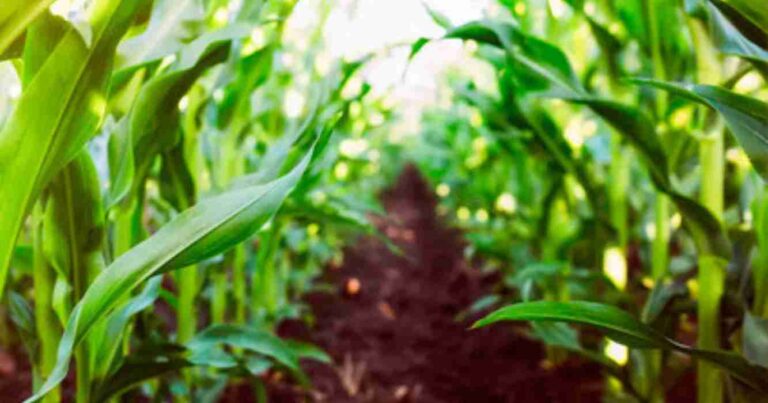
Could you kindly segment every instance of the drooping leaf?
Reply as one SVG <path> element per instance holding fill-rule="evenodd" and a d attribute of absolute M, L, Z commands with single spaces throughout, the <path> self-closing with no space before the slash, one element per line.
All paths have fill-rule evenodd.
<path fill-rule="evenodd" d="M 645 113 L 636 108 L 589 94 L 583 88 L 575 74 L 565 54 L 555 46 L 524 33 L 511 24 L 490 21 L 468 23 L 447 33 L 445 38 L 471 39 L 506 50 L 512 60 L 511 67 L 516 73 L 515 79 L 520 82 L 519 89 L 540 96 L 558 98 L 587 106 L 613 126 L 641 151 L 641 155 L 646 159 L 654 180 L 667 187 L 669 181 L 666 157 L 650 120 Z"/>
<path fill-rule="evenodd" d="M 768 103 L 729 91 L 717 86 L 690 84 L 680 84 L 644 79 L 634 79 L 635 82 L 656 87 L 697 102 L 707 105 L 716 110 L 722 115 L 728 128 L 749 157 L 755 169 L 764 179 L 768 180 Z"/>
<path fill-rule="evenodd" d="M 678 351 L 709 362 L 726 370 L 737 379 L 753 388 L 764 392 L 768 391 L 768 370 L 751 364 L 747 360 L 735 353 L 720 351 L 696 349 L 670 339 L 634 318 L 620 309 L 612 306 L 598 303 L 581 301 L 560 302 L 550 301 L 538 301 L 515 304 L 505 307 L 493 312 L 475 323 L 473 329 L 502 321 L 533 321 L 578 323 L 599 328 L 609 337 L 632 348 L 647 349 L 652 348 Z"/>
<path fill-rule="evenodd" d="M 500 309 L 490 314 L 476 322 L 473 327 L 482 327 L 503 320 L 548 321 L 565 321 L 595 326 L 607 332 L 608 336 L 621 343 L 634 348 L 651 348 L 666 345 L 667 341 L 664 336 L 640 322 L 625 312 L 613 306 L 598 303 L 577 301 L 567 302 L 543 301 L 536 301 L 511 305 Z"/>
<path fill-rule="evenodd" d="M 606 65 L 609 75 L 612 80 L 618 79 L 622 73 L 619 57 L 624 45 L 621 41 L 606 28 L 594 19 L 588 16 L 586 16 L 590 29 L 606 59 Z"/>
<path fill-rule="evenodd" d="M 525 33 L 511 24 L 487 20 L 467 23 L 448 32 L 444 38 L 452 39 L 472 40 L 505 49 L 512 60 L 513 67 L 522 69 L 524 73 L 520 78 L 525 80 L 525 86 L 520 87 L 544 96 L 566 98 L 578 98 L 584 96 L 585 92 L 582 86 L 564 53 L 555 46 Z"/>
<path fill-rule="evenodd" d="M 116 204 L 129 194 L 135 177 L 134 149 L 132 140 L 129 129 L 129 117 L 125 116 L 115 125 L 115 129 L 109 137 L 107 150 L 110 181 L 110 186 L 105 197 L 105 203 L 107 209 Z"/>
<path fill-rule="evenodd" d="M 411 46 L 411 50 L 410 50 L 408 59 L 409 61 L 413 59 L 422 49 L 425 46 L 431 41 L 427 38 L 422 37 L 413 42 Z"/>
<path fill-rule="evenodd" d="M 670 195 L 681 213 L 688 222 L 687 227 L 692 230 L 698 248 L 705 254 L 712 254 L 726 259 L 730 254 L 729 243 L 720 223 L 708 210 L 695 201 L 675 191 L 671 183 L 668 158 L 660 142 L 651 119 L 640 109 L 591 94 L 584 89 L 574 73 L 564 52 L 555 46 L 526 34 L 513 24 L 490 21 L 480 21 L 466 24 L 447 33 L 446 38 L 470 39 L 506 50 L 511 60 L 510 69 L 515 70 L 521 91 L 526 91 L 531 95 L 561 99 L 586 106 L 602 118 L 639 151 L 655 185 L 659 190 Z"/>

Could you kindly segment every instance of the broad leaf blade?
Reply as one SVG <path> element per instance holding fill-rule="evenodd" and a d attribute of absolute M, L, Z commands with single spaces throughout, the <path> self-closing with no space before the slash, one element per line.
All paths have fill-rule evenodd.
<path fill-rule="evenodd" d="M 271 218 L 301 178 L 309 163 L 312 151 L 287 175 L 266 184 L 235 189 L 202 201 L 179 215 L 146 240 L 119 257 L 95 279 L 73 311 L 59 345 L 57 366 L 36 395 L 29 398 L 27 402 L 37 401 L 65 378 L 73 349 L 101 318 L 113 310 L 122 298 L 151 277 L 165 271 L 187 266 L 218 254 L 247 238 Z"/>
<path fill-rule="evenodd" d="M 73 159 L 96 130 L 106 109 L 105 92 L 110 74 L 115 47 L 131 23 L 136 9 L 146 0 L 129 2 L 111 1 L 100 3 L 93 11 L 93 44 L 89 49 L 74 28 L 69 28 L 24 91 L 12 115 L 0 134 L 0 182 L 3 186 L 0 196 L 0 215 L 4 221 L 0 236 L 0 294 L 4 287 L 10 256 L 24 218 L 40 191 L 56 172 Z"/>
<path fill-rule="evenodd" d="M 156 0 L 152 12 L 150 21 L 145 31 L 122 42 L 118 48 L 118 56 L 120 68 L 130 68 L 155 61 L 176 53 L 190 40 L 194 37 L 196 24 L 200 24 L 204 18 L 202 6 L 198 0 Z"/>
<path fill-rule="evenodd" d="M 500 309 L 473 324 L 473 328 L 481 327 L 501 321 L 514 320 L 537 321 L 564 321 L 589 325 L 597 327 L 609 333 L 609 337 L 613 338 L 617 341 L 634 348 L 661 348 L 669 345 L 664 336 L 633 318 L 631 315 L 613 306 L 598 303 L 579 301 L 567 302 L 538 301 L 511 305 Z"/>
<path fill-rule="evenodd" d="M 3 54 L 35 19 L 38 16 L 43 13 L 54 0 L 4 0 L 3 6 L 0 10 L 0 54 Z"/>
<path fill-rule="evenodd" d="M 756 390 L 768 391 L 768 370 L 751 364 L 741 356 L 730 352 L 696 349 L 676 342 L 659 333 L 649 326 L 637 320 L 627 313 L 613 306 L 597 303 L 581 301 L 562 302 L 548 301 L 537 301 L 511 305 L 495 311 L 474 324 L 473 328 L 482 327 L 502 321 L 547 321 L 577 323 L 596 327 L 605 332 L 608 337 L 633 348 L 656 348 L 679 351 L 707 361 L 726 370 L 738 379 Z"/>
<path fill-rule="evenodd" d="M 297 357 L 287 344 L 278 337 L 267 332 L 255 329 L 245 325 L 222 324 L 211 326 L 198 334 L 186 345 L 192 354 L 189 361 L 196 362 L 195 357 L 196 353 L 204 354 L 208 350 L 217 345 L 222 344 L 255 352 L 273 359 L 292 370 L 299 370 Z"/>

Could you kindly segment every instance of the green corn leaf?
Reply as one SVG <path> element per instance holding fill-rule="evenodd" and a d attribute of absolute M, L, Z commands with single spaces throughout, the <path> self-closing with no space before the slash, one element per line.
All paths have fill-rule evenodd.
<path fill-rule="evenodd" d="M 109 137 L 107 150 L 108 156 L 108 163 L 110 179 L 110 185 L 105 197 L 105 206 L 108 209 L 115 205 L 125 198 L 130 192 L 133 185 L 136 170 L 134 160 L 134 149 L 129 127 L 129 118 L 127 115 L 117 123 L 114 130 Z"/>
<path fill-rule="evenodd" d="M 642 322 L 647 323 L 653 323 L 660 318 L 662 318 L 665 312 L 674 299 L 680 298 L 685 296 L 687 292 L 686 286 L 680 282 L 673 282 L 668 284 L 659 282 L 653 288 L 650 294 L 647 298 L 642 310 L 641 317 Z"/>
<path fill-rule="evenodd" d="M 725 15 L 723 11 L 731 11 L 740 17 L 737 11 L 733 11 L 727 3 L 715 2 L 707 2 L 709 29 L 712 34 L 715 44 L 722 52 L 726 54 L 739 56 L 750 60 L 762 63 L 768 63 L 768 50 L 766 50 L 768 35 L 764 33 L 762 40 L 762 47 L 748 37 Z M 753 31 L 759 28 L 749 26 Z"/>
<path fill-rule="evenodd" d="M 289 369 L 294 376 L 304 385 L 309 385 L 308 378 L 299 365 L 300 356 L 295 353 L 305 353 L 304 358 L 314 358 L 323 361 L 327 358 L 320 352 L 307 345 L 290 345 L 278 337 L 268 332 L 252 328 L 246 325 L 222 324 L 211 326 L 194 337 L 186 346 L 190 352 L 189 361 L 196 365 L 209 365 L 218 360 L 223 368 L 228 367 L 227 361 L 215 357 L 216 354 L 220 354 L 219 346 L 223 345 L 242 350 L 252 352 L 271 359 Z M 237 364 L 233 356 L 231 363 Z M 215 355 L 211 362 L 211 353 Z"/>
<path fill-rule="evenodd" d="M 586 16 L 590 29 L 606 59 L 606 65 L 609 75 L 612 80 L 619 78 L 622 74 L 622 69 L 620 61 L 620 52 L 624 49 L 624 44 L 605 27 L 590 17 Z"/>
<path fill-rule="evenodd" d="M 33 249 L 31 245 L 17 245 L 15 248 L 12 259 L 11 266 L 20 273 L 31 273 L 33 269 L 33 259 L 34 253 Z"/>
<path fill-rule="evenodd" d="M 203 35 L 182 49 L 179 62 L 173 66 L 166 72 L 156 75 L 143 86 L 137 97 L 126 121 L 121 121 L 109 141 L 109 154 L 111 186 L 107 200 L 107 207 L 113 207 L 131 192 L 131 187 L 137 185 L 134 180 L 144 176 L 158 154 L 170 148 L 178 142 L 178 103 L 197 79 L 211 67 L 227 59 L 232 39 L 244 37 L 250 32 L 246 25 L 238 24 Z"/>
<path fill-rule="evenodd" d="M 41 190 L 58 171 L 74 158 L 98 127 L 106 108 L 105 93 L 110 74 L 115 47 L 132 22 L 135 11 L 144 1 L 104 1 L 94 5 L 92 17 L 93 37 L 91 48 L 87 47 L 76 30 L 70 26 L 24 90 L 13 113 L 0 134 L 0 181 L 3 185 L 0 195 L 0 214 L 3 218 L 3 227 L 0 231 L 0 294 L 4 288 L 10 258 L 17 237 L 25 217 Z"/>
<path fill-rule="evenodd" d="M 613 127 L 631 144 L 639 151 L 655 183 L 667 191 L 671 191 L 671 185 L 669 179 L 669 169 L 666 154 L 655 132 L 655 128 L 649 116 L 644 112 L 635 107 L 605 99 L 590 96 L 570 99 L 571 102 L 586 105 Z"/>
<path fill-rule="evenodd" d="M 323 351 L 312 345 L 291 340 L 283 340 L 270 333 L 241 325 L 214 325 L 199 333 L 184 347 L 171 344 L 166 344 L 141 348 L 136 352 L 125 359 L 117 370 L 107 379 L 97 385 L 95 395 L 98 401 L 106 401 L 110 397 L 136 386 L 142 382 L 164 375 L 175 373 L 182 369 L 195 366 L 222 369 L 230 369 L 241 365 L 253 375 L 258 376 L 277 362 L 293 371 L 300 377 L 304 376 L 298 366 L 298 360 L 306 358 L 329 364 L 331 359 Z M 227 353 L 222 346 L 257 354 L 251 355 Z"/>
<path fill-rule="evenodd" d="M 454 26 L 453 24 L 447 16 L 431 7 L 427 3 L 423 2 L 421 3 L 435 24 L 436 24 L 442 28 L 447 30 Z"/>
<path fill-rule="evenodd" d="M 593 177 L 587 170 L 586 164 L 575 157 L 575 153 L 550 115 L 545 112 L 541 106 L 528 102 L 522 102 L 516 109 L 545 147 L 566 173 L 571 173 L 579 182 L 584 190 L 595 214 L 605 223 L 610 222 L 602 205 L 599 193 L 600 188 L 594 181 Z"/>
<path fill-rule="evenodd" d="M 32 24 L 36 17 L 44 13 L 54 0 L 4 0 L 3 6 L 0 10 L 0 55 L 9 49 L 29 25 Z"/>
<path fill-rule="evenodd" d="M 538 301 L 511 305 L 493 312 L 475 323 L 472 328 L 485 326 L 503 320 L 546 321 L 565 321 L 595 326 L 607 332 L 612 339 L 634 348 L 650 348 L 667 345 L 665 337 L 654 330 L 638 321 L 624 311 L 612 306 L 598 303 L 574 301 L 570 302 Z"/>
<path fill-rule="evenodd" d="M 93 394 L 94 401 L 105 402 L 117 394 L 125 392 L 139 385 L 144 382 L 161 376 L 175 373 L 182 369 L 193 365 L 185 359 L 177 357 L 153 356 L 133 358 L 125 362 L 120 368 L 106 383 Z"/>
<path fill-rule="evenodd" d="M 4 61 L 18 58 L 22 56 L 25 45 L 25 35 L 21 35 L 8 46 L 4 52 L 0 52 L 0 61 Z"/>
<path fill-rule="evenodd" d="M 430 39 L 422 37 L 418 39 L 412 43 L 408 58 L 409 63 L 422 49 L 425 46 L 430 42 Z"/>
<path fill-rule="evenodd" d="M 24 86 L 30 85 L 29 84 L 59 43 L 71 28 L 71 25 L 63 19 L 47 12 L 40 15 L 35 23 L 29 27 L 26 36 L 22 55 L 24 66 L 21 79 Z"/>
<path fill-rule="evenodd" d="M 312 344 L 291 340 L 283 340 L 289 350 L 299 359 L 311 359 L 323 363 L 330 364 L 332 360 L 325 351 Z"/>
<path fill-rule="evenodd" d="M 768 7 L 765 6 L 765 2 L 761 0 L 726 0 L 724 3 L 732 7 L 736 10 L 753 24 L 760 29 L 768 36 Z M 764 48 L 768 47 L 768 44 L 763 43 Z M 716 4 L 723 3 L 723 2 L 717 0 Z"/>
<path fill-rule="evenodd" d="M 546 301 L 538 301 L 515 304 L 500 309 L 475 322 L 473 329 L 504 321 L 522 321 L 567 322 L 587 325 L 599 328 L 610 338 L 631 348 L 675 350 L 712 363 L 726 370 L 742 382 L 757 390 L 768 391 L 768 370 L 751 364 L 741 356 L 728 352 L 696 349 L 679 343 L 666 337 L 649 326 L 644 324 L 620 309 L 612 306 L 598 303 L 581 301 L 562 302 Z"/>
<path fill-rule="evenodd" d="M 102 240 L 104 236 L 104 216 L 101 206 L 101 194 L 96 169 L 88 152 L 84 149 L 72 162 L 62 169 L 47 189 L 45 200 L 45 212 L 43 220 L 43 248 L 47 260 L 61 277 L 65 279 L 80 292 L 84 291 L 87 282 L 103 268 L 101 253 Z M 83 284 L 73 284 L 75 277 L 86 283 Z"/>
<path fill-rule="evenodd" d="M 725 120 L 726 125 L 749 157 L 755 169 L 764 179 L 768 180 L 768 103 L 729 91 L 717 86 L 689 84 L 681 84 L 644 79 L 634 79 L 637 83 L 656 87 L 686 98 L 709 106 L 719 112 Z"/>
<path fill-rule="evenodd" d="M 194 365 L 185 358 L 185 351 L 183 347 L 171 344 L 163 344 L 163 345 L 147 347 L 143 346 L 137 351 L 125 358 L 118 369 L 105 380 L 96 384 L 93 395 L 94 401 L 105 402 L 118 393 L 127 391 L 145 381 L 169 374 L 173 374 L 182 369 Z"/>
<path fill-rule="evenodd" d="M 290 348 L 282 339 L 267 332 L 255 329 L 245 325 L 222 324 L 211 326 L 198 334 L 186 345 L 191 354 L 189 360 L 194 363 L 199 364 L 207 362 L 207 352 L 219 345 L 226 345 L 254 352 L 271 358 L 290 369 L 295 371 L 299 370 L 298 358 Z"/>
<path fill-rule="evenodd" d="M 522 91 L 545 97 L 559 98 L 572 102 L 586 105 L 624 135 L 627 140 L 640 150 L 645 159 L 654 179 L 665 187 L 669 187 L 668 170 L 666 157 L 650 119 L 639 109 L 609 100 L 599 98 L 586 92 L 573 71 L 565 54 L 555 46 L 524 33 L 512 24 L 489 21 L 468 23 L 447 33 L 445 38 L 471 39 L 506 50 L 512 60 L 510 65 L 515 72 L 515 80 L 519 82 L 518 88 Z"/>
<path fill-rule="evenodd" d="M 182 143 L 163 153 L 161 169 L 159 177 L 160 193 L 164 200 L 168 201 L 177 211 L 182 211 L 194 202 L 196 193 L 195 184 L 187 163 L 183 155 Z"/>
<path fill-rule="evenodd" d="M 722 262 L 727 262 L 731 255 L 731 247 L 730 242 L 722 225 L 708 209 L 694 199 L 671 190 L 668 194 L 683 217 L 685 227 L 693 239 L 699 251 L 700 255 L 707 255 Z"/>
<path fill-rule="evenodd" d="M 572 69 L 566 55 L 557 47 L 526 34 L 513 24 L 490 21 L 481 21 L 466 24 L 447 33 L 445 38 L 470 39 L 506 50 L 511 60 L 510 67 L 515 73 L 521 90 L 537 96 L 557 98 L 587 106 L 609 124 L 639 151 L 655 185 L 659 190 L 670 195 L 692 231 L 698 247 L 702 253 L 727 258 L 731 255 L 729 243 L 720 223 L 708 210 L 695 201 L 676 192 L 672 187 L 669 175 L 668 159 L 660 142 L 651 119 L 640 109 L 593 95 L 584 90 Z"/>
<path fill-rule="evenodd" d="M 531 325 L 534 332 L 535 336 L 548 345 L 560 347 L 589 359 L 601 365 L 607 371 L 618 379 L 623 379 L 621 367 L 608 357 L 601 353 L 589 350 L 581 346 L 577 331 L 565 323 L 559 322 L 545 322 L 533 322 Z"/>
<path fill-rule="evenodd" d="M 655 132 L 653 124 L 646 114 L 636 108 L 609 100 L 599 98 L 586 92 L 573 71 L 567 57 L 559 48 L 522 32 L 514 25 L 487 21 L 480 23 L 470 23 L 447 34 L 447 38 L 475 39 L 505 49 L 512 59 L 511 67 L 515 70 L 520 89 L 539 96 L 559 98 L 572 102 L 586 105 L 625 136 L 627 140 L 640 150 L 654 179 L 665 187 L 669 187 L 669 173 L 666 156 Z"/>
<path fill-rule="evenodd" d="M 117 49 L 119 69 L 132 69 L 174 54 L 181 50 L 185 44 L 192 40 L 196 35 L 196 27 L 202 24 L 204 17 L 202 6 L 199 0 L 155 0 L 149 23 L 146 29 L 140 34 L 123 41 Z"/>
<path fill-rule="evenodd" d="M 37 401 L 65 378 L 73 349 L 104 315 L 110 313 L 123 297 L 155 275 L 174 269 L 185 267 L 216 255 L 242 241 L 259 229 L 273 216 L 287 196 L 300 180 L 310 161 L 312 154 L 311 148 L 308 155 L 287 174 L 266 184 L 236 188 L 204 200 L 180 214 L 150 237 L 119 257 L 95 279 L 73 311 L 59 345 L 57 366 L 37 394 L 29 398 L 27 402 Z"/>
<path fill-rule="evenodd" d="M 342 200 L 327 200 L 321 203 L 317 203 L 311 200 L 303 199 L 297 203 L 289 203 L 286 205 L 285 214 L 295 216 L 307 218 L 314 222 L 326 223 L 342 227 L 348 227 L 365 234 L 372 234 L 377 231 L 376 227 L 372 225 L 365 215 L 368 211 L 358 210 L 358 206 L 347 204 Z"/>
<path fill-rule="evenodd" d="M 561 98 L 578 98 L 587 95 L 564 53 L 557 47 L 535 37 L 526 34 L 512 24 L 486 20 L 467 23 L 448 32 L 444 37 L 450 39 L 475 40 L 475 41 L 504 49 L 511 58 L 513 67 L 520 68 L 521 75 L 520 80 L 526 83 L 521 89 L 536 92 L 540 95 Z"/>
<path fill-rule="evenodd" d="M 156 276 L 148 281 L 142 292 L 129 300 L 110 314 L 106 320 L 99 321 L 93 331 L 89 334 L 93 364 L 93 375 L 94 379 L 102 378 L 106 376 L 115 360 L 122 345 L 120 341 L 125 332 L 125 328 L 130 318 L 152 305 L 160 294 L 163 276 Z"/>
<path fill-rule="evenodd" d="M 548 345 L 563 347 L 571 351 L 577 351 L 582 349 L 578 337 L 578 332 L 573 328 L 562 322 L 534 322 L 531 324 L 535 335 Z"/>
<path fill-rule="evenodd" d="M 253 53 L 238 60 L 234 77 L 224 90 L 224 96 L 217 110 L 218 127 L 223 129 L 228 126 L 231 133 L 238 133 L 250 118 L 251 96 L 254 90 L 264 84 L 268 79 L 272 70 L 275 51 L 275 46 L 266 46 Z"/>

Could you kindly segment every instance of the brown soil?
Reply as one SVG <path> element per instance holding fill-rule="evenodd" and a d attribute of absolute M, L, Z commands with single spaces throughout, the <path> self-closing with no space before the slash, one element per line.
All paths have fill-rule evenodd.
<path fill-rule="evenodd" d="M 442 225 L 435 215 L 435 198 L 415 168 L 406 168 L 395 186 L 382 196 L 389 217 L 376 224 L 403 249 L 404 257 L 395 256 L 379 239 L 365 238 L 347 250 L 343 267 L 328 270 L 321 281 L 337 286 L 338 293 L 311 293 L 304 299 L 312 308 L 316 322 L 311 329 L 299 322 L 285 322 L 280 327 L 281 336 L 307 340 L 325 349 L 333 357 L 334 365 L 306 363 L 305 368 L 315 386 L 307 393 L 277 382 L 270 385 L 271 402 L 315 401 L 329 402 L 600 402 L 603 381 L 598 367 L 574 361 L 567 362 L 554 369 L 544 369 L 542 344 L 525 337 L 525 325 L 503 325 L 477 330 L 467 330 L 472 321 L 456 322 L 456 316 L 478 298 L 488 293 L 496 280 L 467 265 L 462 255 L 464 249 L 460 233 Z M 349 283 L 359 282 L 359 292 L 353 295 L 348 292 Z"/>

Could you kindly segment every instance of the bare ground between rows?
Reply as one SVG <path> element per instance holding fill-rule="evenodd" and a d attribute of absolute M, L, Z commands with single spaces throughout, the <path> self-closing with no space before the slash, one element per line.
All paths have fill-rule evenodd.
<path fill-rule="evenodd" d="M 404 256 L 395 255 L 381 241 L 374 238 L 364 238 L 346 250 L 344 262 L 340 268 L 328 269 L 321 281 L 334 285 L 338 293 L 311 293 L 304 298 L 314 312 L 315 322 L 311 328 L 299 321 L 284 322 L 279 329 L 281 336 L 300 339 L 314 343 L 327 351 L 335 362 L 331 365 L 306 363 L 305 368 L 313 383 L 313 389 L 306 393 L 277 381 L 268 386 L 272 402 L 316 401 L 323 402 L 597 402 L 601 400 L 603 379 L 597 366 L 572 360 L 554 369 L 543 367 L 544 352 L 542 345 L 524 335 L 525 325 L 506 325 L 477 330 L 468 330 L 471 320 L 458 322 L 455 317 L 478 298 L 488 293 L 496 280 L 469 266 L 463 257 L 464 247 L 460 233 L 443 225 L 435 215 L 435 198 L 416 169 L 410 166 L 404 170 L 396 184 L 381 196 L 388 215 L 376 225 L 402 248 Z M 359 281 L 360 291 L 353 296 L 345 291 L 349 281 Z"/>

